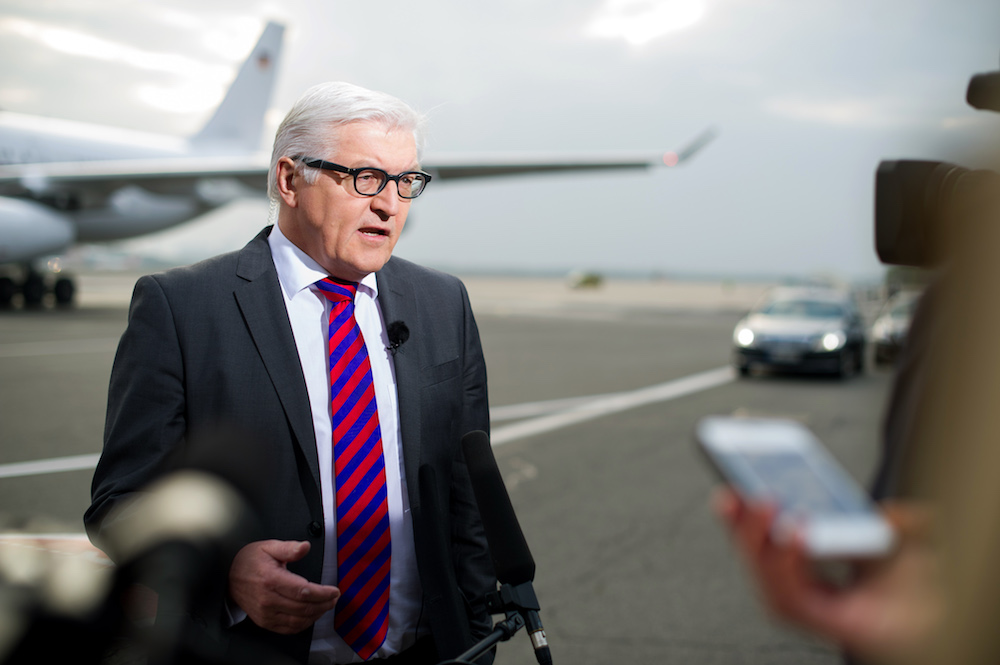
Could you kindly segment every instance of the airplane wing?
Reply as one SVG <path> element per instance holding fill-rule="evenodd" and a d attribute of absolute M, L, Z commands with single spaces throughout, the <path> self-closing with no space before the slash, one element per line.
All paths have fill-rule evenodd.
<path fill-rule="evenodd" d="M 269 157 L 264 154 L 247 157 L 199 157 L 89 161 L 0 165 L 0 193 L 14 189 L 33 191 L 77 185 L 112 190 L 128 185 L 140 185 L 152 191 L 167 192 L 190 188 L 197 180 L 233 178 L 254 189 L 265 190 Z M 503 153 L 477 154 L 465 153 L 428 155 L 424 167 L 440 180 L 470 179 L 523 174 L 647 168 L 678 165 L 691 158 L 714 138 L 717 132 L 709 127 L 680 151 L 661 153 Z"/>
<path fill-rule="evenodd" d="M 428 155 L 423 167 L 437 179 L 452 180 L 528 174 L 606 170 L 639 169 L 663 166 L 670 153 L 599 154 L 563 154 L 541 153 L 445 154 Z"/>
<path fill-rule="evenodd" d="M 719 132 L 710 126 L 680 150 L 661 153 L 644 152 L 640 153 L 539 153 L 447 154 L 429 155 L 424 168 L 441 180 L 451 180 L 537 173 L 543 173 L 654 168 L 660 166 L 676 166 L 691 158 L 711 141 Z"/>
<path fill-rule="evenodd" d="M 263 189 L 266 183 L 269 156 L 262 154 L 257 156 L 223 157 L 196 157 L 62 162 L 0 165 L 0 191 L 16 186 L 31 190 L 48 187 L 77 185 L 111 190 L 128 185 L 154 186 L 158 183 L 172 183 L 181 187 L 188 186 L 195 181 L 207 178 L 237 178 L 251 186 Z"/>

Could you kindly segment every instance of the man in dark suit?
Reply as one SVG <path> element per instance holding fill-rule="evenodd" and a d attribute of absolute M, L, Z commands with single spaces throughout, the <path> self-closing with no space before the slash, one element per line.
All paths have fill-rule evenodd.
<path fill-rule="evenodd" d="M 176 451 L 198 439 L 191 434 L 221 424 L 237 424 L 262 443 L 254 453 L 268 480 L 250 489 L 264 539 L 245 544 L 231 563 L 226 597 L 218 599 L 216 614 L 196 618 L 236 647 L 260 640 L 304 663 L 342 663 L 385 658 L 401 664 L 432 663 L 458 655 L 491 629 L 482 597 L 497 586 L 459 441 L 467 431 L 488 429 L 486 373 L 478 332 L 465 288 L 458 279 L 391 256 L 412 202 L 431 178 L 418 169 L 422 118 L 398 99 L 341 82 L 312 87 L 295 105 L 277 131 L 268 188 L 278 219 L 240 251 L 138 280 L 111 377 L 104 449 L 93 483 L 93 503 L 84 518 L 89 535 L 100 546 L 123 512 L 122 506 L 167 469 Z M 389 526 L 369 538 L 383 544 L 385 559 L 368 587 L 382 589 L 372 597 L 375 632 L 369 644 L 361 646 L 337 615 L 348 608 L 344 554 L 346 507 L 339 494 L 342 434 L 337 400 L 348 400 L 348 410 L 369 408 L 337 387 L 341 350 L 334 351 L 334 317 L 344 309 L 328 292 L 344 288 L 352 293 L 347 327 L 359 331 L 372 399 L 374 446 L 365 454 L 375 470 L 359 484 L 380 519 L 358 524 L 363 533 L 376 521 Z M 357 546 L 363 558 L 369 542 Z"/>

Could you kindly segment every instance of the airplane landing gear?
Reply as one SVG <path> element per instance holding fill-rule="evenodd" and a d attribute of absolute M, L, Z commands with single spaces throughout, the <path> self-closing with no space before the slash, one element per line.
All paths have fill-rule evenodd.
<path fill-rule="evenodd" d="M 23 277 L 19 279 L 10 275 L 0 275 L 0 308 L 5 309 L 13 307 L 16 303 L 16 296 L 21 295 L 20 300 L 25 309 L 36 309 L 44 306 L 46 301 L 46 295 L 51 293 L 56 306 L 67 307 L 73 305 L 76 289 L 75 284 L 72 278 L 65 275 L 54 276 L 50 278 L 30 267 L 26 267 L 23 272 Z"/>
<path fill-rule="evenodd" d="M 73 304 L 76 289 L 74 281 L 68 277 L 60 277 L 54 282 L 53 292 L 57 306 L 68 306 Z"/>
<path fill-rule="evenodd" d="M 18 292 L 18 288 L 13 279 L 7 276 L 0 276 L 0 307 L 7 308 L 11 307 L 14 296 Z"/>
<path fill-rule="evenodd" d="M 21 289 L 24 306 L 27 308 L 36 308 L 42 306 L 46 288 L 45 282 L 41 274 L 31 270 L 27 274 L 22 284 Z"/>

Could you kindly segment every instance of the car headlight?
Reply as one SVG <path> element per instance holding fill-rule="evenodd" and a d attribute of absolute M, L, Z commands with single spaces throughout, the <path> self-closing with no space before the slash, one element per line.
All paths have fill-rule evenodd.
<path fill-rule="evenodd" d="M 846 336 L 844 332 L 840 331 L 835 331 L 824 334 L 818 341 L 818 346 L 825 351 L 834 351 L 839 349 L 845 345 L 846 341 Z"/>
<path fill-rule="evenodd" d="M 743 347 L 748 347 L 753 344 L 755 337 L 754 333 L 749 327 L 738 327 L 734 333 L 734 339 L 735 343 Z"/>

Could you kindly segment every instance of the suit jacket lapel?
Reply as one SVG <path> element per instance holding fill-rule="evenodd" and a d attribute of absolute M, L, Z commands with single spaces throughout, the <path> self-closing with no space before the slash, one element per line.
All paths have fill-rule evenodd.
<path fill-rule="evenodd" d="M 402 344 L 393 357 L 399 408 L 400 430 L 404 455 L 404 463 L 409 497 L 412 505 L 419 505 L 418 471 L 421 460 L 421 417 L 419 384 L 421 361 L 416 344 Z M 412 285 L 407 280 L 399 279 L 394 268 L 394 260 L 390 260 L 377 274 L 379 292 L 378 300 L 386 326 L 396 321 L 402 321 L 410 331 L 411 337 L 420 330 L 420 315 Z"/>
<path fill-rule="evenodd" d="M 308 463 L 317 487 L 320 487 L 319 465 L 308 395 L 294 338 L 267 240 L 271 227 L 267 227 L 240 252 L 236 275 L 246 281 L 233 291 L 247 326 L 289 421 L 295 439 Z"/>

